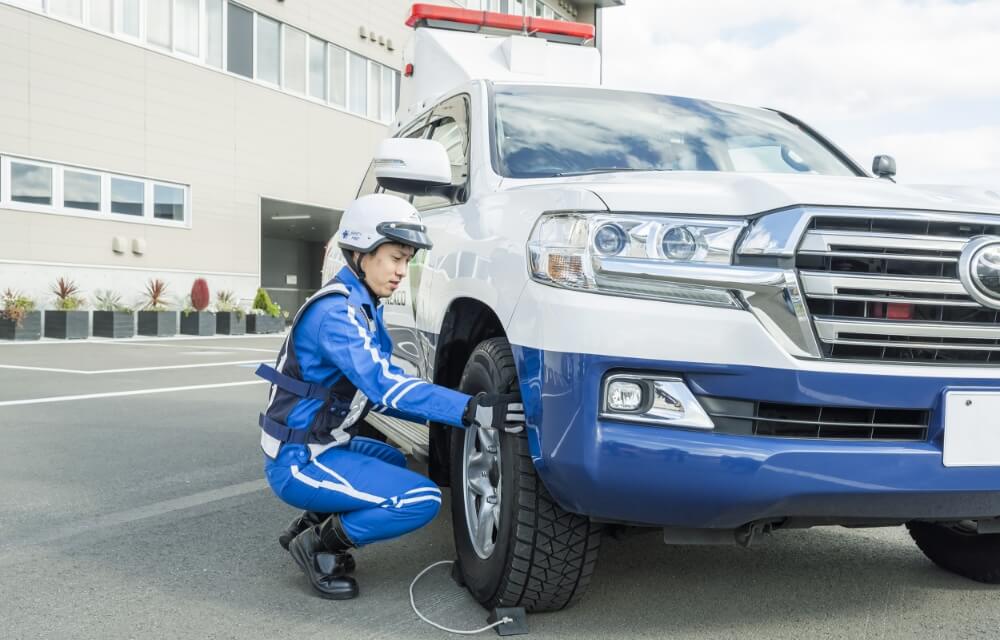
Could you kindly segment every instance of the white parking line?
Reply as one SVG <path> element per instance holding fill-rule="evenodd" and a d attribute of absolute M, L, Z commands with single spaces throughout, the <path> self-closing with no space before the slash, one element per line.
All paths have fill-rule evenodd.
<path fill-rule="evenodd" d="M 284 339 L 287 333 L 273 334 L 255 334 L 239 336 L 218 335 L 210 336 L 175 336 L 158 338 L 145 336 L 121 339 L 99 338 L 92 337 L 81 340 L 66 340 L 43 338 L 39 340 L 0 340 L 0 348 L 7 347 L 28 347 L 50 345 L 66 345 L 89 344 L 123 346 L 138 346 L 189 347 L 194 345 L 174 344 L 168 343 L 178 343 L 220 340 L 225 341 Z M 243 347 L 224 347 L 212 345 L 208 348 L 222 348 L 236 350 L 253 350 L 274 351 L 270 349 Z M 154 342 L 167 344 L 149 344 Z"/>
<path fill-rule="evenodd" d="M 106 342 L 90 344 L 102 344 L 106 345 L 111 344 L 114 346 L 130 346 L 160 348 L 185 349 L 190 349 L 197 345 L 185 344 L 161 344 L 145 342 L 122 342 L 120 343 Z M 204 347 L 216 351 L 245 351 L 271 353 L 273 354 L 277 353 L 278 348 L 227 347 L 214 345 Z"/>
<path fill-rule="evenodd" d="M 11 365 L 0 365 L 0 369 L 24 370 L 45 372 L 66 373 L 78 374 L 83 372 L 79 370 L 69 369 L 54 368 Z"/>
<path fill-rule="evenodd" d="M 196 368 L 259 364 L 261 360 L 244 360 L 240 361 L 231 361 L 212 363 L 204 363 L 177 365 L 169 365 L 149 367 L 126 368 L 98 370 L 83 370 L 37 367 L 22 365 L 0 365 L 0 369 L 7 369 L 77 374 L 82 375 L 91 375 L 156 371 Z"/>
<path fill-rule="evenodd" d="M 133 390 L 128 391 L 66 396 L 38 398 L 33 399 L 6 401 L 0 401 L 0 407 L 62 402 L 117 397 L 188 391 L 264 384 L 268 382 L 263 380 L 253 380 L 247 381 L 199 385 Z"/>

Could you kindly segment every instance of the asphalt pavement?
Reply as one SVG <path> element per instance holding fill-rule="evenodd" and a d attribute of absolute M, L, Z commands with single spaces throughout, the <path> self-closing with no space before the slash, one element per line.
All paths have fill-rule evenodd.
<path fill-rule="evenodd" d="M 294 562 L 275 540 L 295 512 L 272 496 L 263 481 L 256 420 L 268 389 L 251 374 L 257 362 L 273 359 L 280 337 L 220 338 L 0 344 L 0 638 L 396 638 L 439 638 L 447 635 L 422 623 L 410 610 L 408 588 L 413 577 L 431 562 L 453 557 L 447 500 L 435 522 L 407 537 L 358 551 L 360 598 L 349 602 L 329 602 L 313 596 Z M 562 612 L 528 616 L 532 638 L 995 638 L 1000 634 L 999 590 L 940 571 L 922 556 L 903 529 L 820 529 L 776 533 L 755 547 L 665 547 L 656 532 L 605 541 L 590 590 L 576 607 Z M 484 624 L 486 612 L 448 578 L 447 568 L 437 568 L 418 584 L 417 601 L 423 612 L 449 626 L 471 628 Z"/>

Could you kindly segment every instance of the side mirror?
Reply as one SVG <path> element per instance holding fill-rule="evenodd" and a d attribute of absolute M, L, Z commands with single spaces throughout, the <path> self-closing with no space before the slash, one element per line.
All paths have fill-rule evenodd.
<path fill-rule="evenodd" d="M 418 195 L 449 194 L 452 189 L 451 181 L 452 177 L 450 162 L 445 149 L 439 142 L 432 140 L 401 138 L 391 138 L 383 141 L 379 146 L 374 159 L 375 178 L 380 186 L 390 191 Z"/>
<path fill-rule="evenodd" d="M 873 173 L 880 178 L 887 178 L 891 179 L 896 173 L 896 164 L 894 158 L 888 155 L 878 155 L 873 158 L 872 171 Z"/>

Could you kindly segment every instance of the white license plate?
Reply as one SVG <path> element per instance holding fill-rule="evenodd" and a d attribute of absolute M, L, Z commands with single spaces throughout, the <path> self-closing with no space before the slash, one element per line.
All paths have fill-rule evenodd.
<path fill-rule="evenodd" d="M 1000 466 L 1000 392 L 976 391 L 950 391 L 945 393 L 944 412 L 944 465 L 949 467 L 972 466 Z"/>

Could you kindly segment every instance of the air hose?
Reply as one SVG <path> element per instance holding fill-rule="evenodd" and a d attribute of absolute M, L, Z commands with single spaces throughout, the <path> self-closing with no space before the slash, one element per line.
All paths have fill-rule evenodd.
<path fill-rule="evenodd" d="M 412 581 L 409 588 L 410 603 L 413 610 L 419 618 L 428 624 L 440 630 L 450 633 L 464 635 L 475 635 L 504 624 L 513 623 L 515 620 L 507 615 L 493 623 L 478 629 L 472 630 L 459 630 L 446 627 L 431 620 L 421 613 L 416 606 L 414 596 L 414 588 L 419 579 L 432 569 L 438 566 L 455 564 L 453 560 L 446 560 L 433 563 L 421 571 Z"/>

